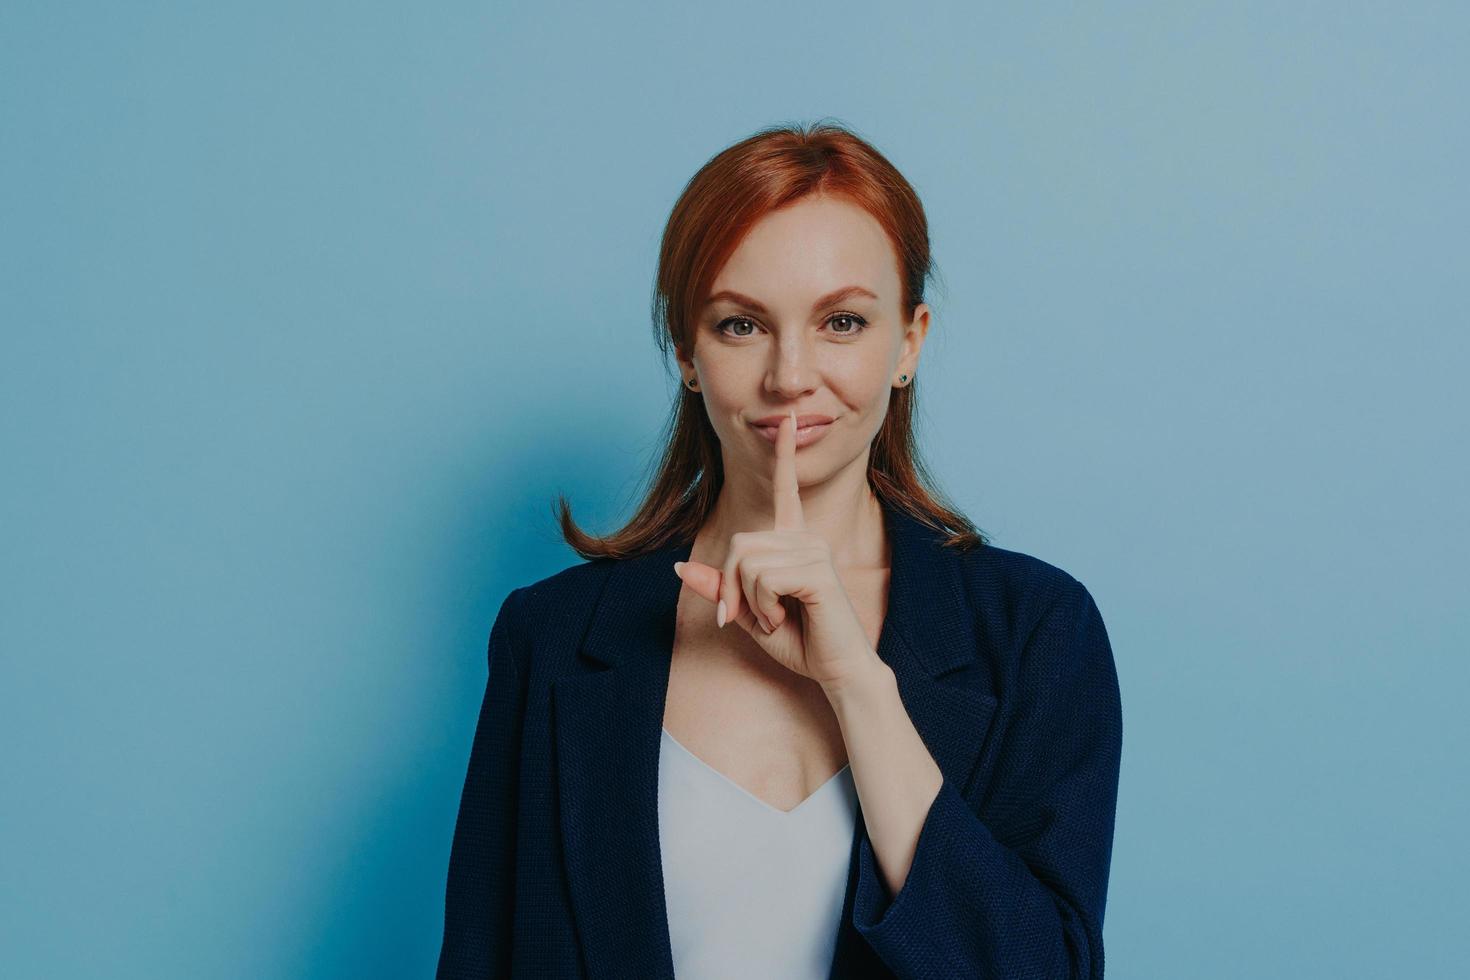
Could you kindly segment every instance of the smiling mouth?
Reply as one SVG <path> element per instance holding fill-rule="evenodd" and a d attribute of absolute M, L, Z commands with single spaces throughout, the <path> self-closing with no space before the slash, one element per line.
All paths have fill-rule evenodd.
<path fill-rule="evenodd" d="M 795 430 L 798 435 L 818 429 L 824 428 L 832 424 L 831 422 L 827 422 L 804 426 L 800 426 Z M 753 427 L 764 432 L 775 433 L 779 430 L 779 425 L 761 425 L 752 423 Z"/>
<path fill-rule="evenodd" d="M 828 430 L 832 428 L 836 420 L 799 427 L 795 432 L 795 445 L 797 449 L 803 448 L 822 438 Z M 761 425 L 750 423 L 752 428 L 768 442 L 773 444 L 778 441 L 779 433 L 779 425 Z"/>

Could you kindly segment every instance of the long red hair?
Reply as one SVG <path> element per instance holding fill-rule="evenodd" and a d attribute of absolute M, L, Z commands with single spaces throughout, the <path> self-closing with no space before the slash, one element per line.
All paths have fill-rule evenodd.
<path fill-rule="evenodd" d="M 900 266 L 901 310 L 910 321 L 933 271 L 926 218 L 919 198 L 901 173 L 869 143 L 839 124 L 770 126 L 724 149 L 706 163 L 687 183 L 665 226 L 659 256 L 653 312 L 655 336 L 666 360 L 672 348 L 687 358 L 693 347 L 698 312 L 718 273 L 748 231 L 767 214 L 815 192 L 844 196 L 873 215 L 893 242 Z M 672 429 L 641 505 L 623 528 L 604 537 L 587 534 L 573 521 L 567 499 L 560 493 L 554 508 L 566 542 L 585 559 L 632 557 L 674 542 L 691 542 L 711 512 L 723 482 L 721 448 L 698 393 L 681 385 L 665 431 Z M 921 459 L 912 430 L 918 389 L 915 380 L 891 390 L 888 412 L 871 446 L 867 473 L 870 486 L 882 502 L 905 511 L 946 535 L 944 545 L 966 551 L 987 544 L 989 539 L 962 514 L 944 503 Z"/>

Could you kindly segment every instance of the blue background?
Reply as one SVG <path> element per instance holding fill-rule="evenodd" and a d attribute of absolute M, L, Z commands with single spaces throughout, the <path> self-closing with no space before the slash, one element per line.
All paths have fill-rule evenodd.
<path fill-rule="evenodd" d="M 911 179 L 927 206 L 941 279 L 920 371 L 922 438 L 942 486 L 997 543 L 1061 565 L 1091 588 L 1110 630 L 1124 695 L 1124 753 L 1106 937 L 1110 978 L 1447 976 L 1463 960 L 1470 796 L 1467 756 L 1467 440 L 1468 12 L 1456 3 L 1126 4 L 742 4 L 82 4 L 9 2 L 0 16 L 0 781 L 0 972 L 7 977 L 428 977 L 437 955 L 446 865 L 495 612 L 506 592 L 576 562 L 548 516 L 558 489 L 590 530 L 609 531 L 632 512 L 677 383 L 654 349 L 648 311 L 661 226 L 684 183 L 715 151 L 767 124 L 833 117 L 870 139 Z"/>

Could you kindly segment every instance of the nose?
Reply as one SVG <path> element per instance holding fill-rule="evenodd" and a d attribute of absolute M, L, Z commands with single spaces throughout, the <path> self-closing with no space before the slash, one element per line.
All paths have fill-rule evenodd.
<path fill-rule="evenodd" d="M 801 331 L 792 331 L 780 337 L 777 344 L 772 346 L 773 363 L 767 372 L 766 385 L 767 391 L 783 399 L 794 399 L 812 391 L 816 382 L 815 359 L 807 348 Z"/>

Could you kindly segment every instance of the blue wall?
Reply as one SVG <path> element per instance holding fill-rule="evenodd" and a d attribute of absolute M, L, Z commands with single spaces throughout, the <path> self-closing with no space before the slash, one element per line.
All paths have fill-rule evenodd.
<path fill-rule="evenodd" d="M 1110 977 L 1172 978 L 1448 976 L 1466 922 L 1470 785 L 1463 697 L 1470 679 L 1467 202 L 1470 15 L 1463 4 L 1334 4 L 930 5 L 705 5 L 9 3 L 0 18 L 0 820 L 0 972 L 7 977 L 427 977 L 437 954 L 448 849 L 484 676 L 488 627 L 505 592 L 577 561 L 546 515 L 558 489 L 596 531 L 628 515 L 676 386 L 652 343 L 647 309 L 661 225 L 685 180 L 718 149 L 768 123 L 834 117 L 876 141 L 924 197 L 943 280 L 920 372 L 923 438 L 944 488 L 998 544 L 1058 563 L 1089 585 L 1110 628 L 1124 696 L 1125 749 L 1106 934 Z"/>

